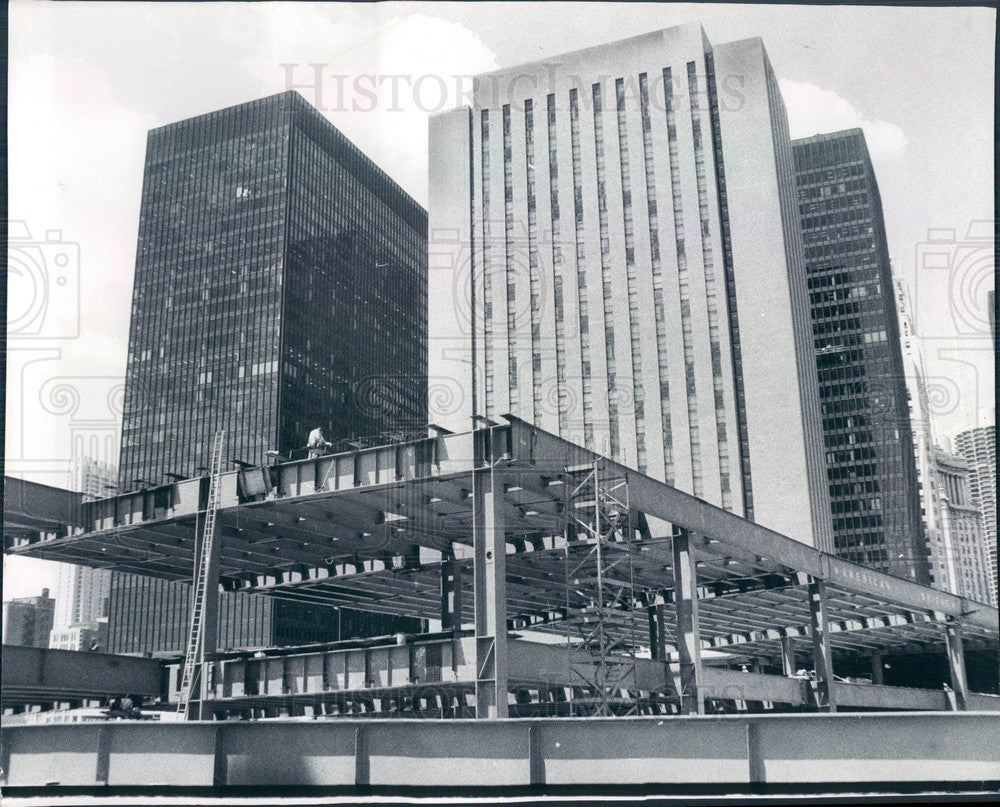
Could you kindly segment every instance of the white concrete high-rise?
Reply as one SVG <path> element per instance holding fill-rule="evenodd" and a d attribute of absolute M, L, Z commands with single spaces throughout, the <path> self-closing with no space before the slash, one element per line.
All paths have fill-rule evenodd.
<path fill-rule="evenodd" d="M 467 105 L 431 118 L 429 196 L 431 421 L 454 428 L 468 428 L 472 416 L 516 415 L 718 505 L 809 544 L 832 550 L 817 385 L 791 147 L 784 105 L 763 44 L 758 38 L 711 46 L 699 25 L 686 25 L 479 76 Z M 441 378 L 457 386 L 462 404 L 447 418 L 433 407 Z"/>
<path fill-rule="evenodd" d="M 111 571 L 60 563 L 54 596 L 55 607 L 50 646 L 59 649 L 88 649 L 92 642 L 103 635 L 107 619 L 111 580 Z M 76 457 L 71 466 L 71 488 L 84 494 L 84 501 L 113 495 L 116 489 L 117 468 L 111 464 L 86 457 Z M 99 641 L 103 650 L 105 642 Z"/>
<path fill-rule="evenodd" d="M 997 518 L 996 491 L 996 441 L 995 424 L 968 429 L 955 436 L 955 449 L 969 464 L 969 484 L 971 501 L 981 511 L 984 527 L 984 541 L 988 559 L 991 602 L 996 605 L 998 597 Z"/>
<path fill-rule="evenodd" d="M 983 517 L 978 506 L 972 500 L 969 482 L 969 463 L 961 456 L 935 447 L 934 455 L 937 490 L 941 503 L 942 525 L 952 577 L 951 589 L 954 594 L 984 603 L 992 603 L 992 591 L 987 550 L 984 539 Z"/>
<path fill-rule="evenodd" d="M 939 589 L 956 593 L 960 592 L 955 550 L 951 545 L 953 533 L 946 529 L 947 519 L 946 504 L 938 489 L 939 477 L 935 456 L 937 441 L 930 413 L 929 399 L 925 380 L 926 376 L 908 292 L 902 280 L 896 277 L 894 285 L 902 353 L 904 377 L 908 399 L 909 414 L 913 438 L 920 509 L 927 546 L 931 585 Z"/>

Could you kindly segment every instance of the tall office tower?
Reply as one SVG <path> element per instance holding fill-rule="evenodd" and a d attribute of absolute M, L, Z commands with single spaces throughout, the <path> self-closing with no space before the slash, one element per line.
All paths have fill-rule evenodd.
<path fill-rule="evenodd" d="M 54 601 L 49 595 L 49 589 L 44 588 L 38 597 L 19 598 L 2 602 L 2 644 L 32 647 L 45 648 L 49 646 L 49 638 L 53 623 Z"/>
<path fill-rule="evenodd" d="M 169 472 L 187 476 L 208 463 L 213 434 L 227 429 L 227 458 L 263 465 L 271 449 L 284 452 L 303 447 L 310 429 L 319 425 L 329 441 L 426 426 L 426 212 L 296 92 L 287 92 L 158 128 L 149 133 L 142 197 L 127 374 L 119 488 L 164 482 Z"/>
<path fill-rule="evenodd" d="M 989 564 L 988 571 L 991 601 L 995 606 L 998 596 L 997 521 L 996 490 L 996 434 L 995 425 L 969 429 L 959 433 L 955 439 L 955 446 L 958 452 L 966 461 L 969 467 L 969 484 L 972 503 L 979 509 L 983 516 L 984 540 Z"/>
<path fill-rule="evenodd" d="M 55 612 L 49 646 L 58 649 L 87 650 L 96 643 L 101 649 L 106 649 L 106 634 L 111 575 L 109 571 L 60 563 L 55 592 Z M 112 495 L 116 488 L 117 470 L 113 465 L 84 456 L 73 458 L 70 471 L 71 489 L 82 493 L 85 501 Z"/>
<path fill-rule="evenodd" d="M 821 400 L 829 491 L 828 508 L 833 527 L 835 552 L 847 559 L 925 584 L 931 579 L 922 519 L 900 335 L 880 195 L 864 136 L 860 128 L 798 140 L 793 143 L 815 354 Z"/>
<path fill-rule="evenodd" d="M 937 441 L 931 417 L 923 359 L 912 314 L 912 304 L 902 279 L 894 277 L 894 286 L 909 413 L 913 443 L 920 510 L 928 556 L 930 585 L 957 594 L 959 589 L 954 562 L 954 552 L 950 546 L 951 532 L 945 529 L 947 525 L 946 500 L 942 499 L 938 490 L 939 476 L 935 456 Z"/>
<path fill-rule="evenodd" d="M 304 446 L 310 429 L 320 425 L 330 441 L 426 427 L 426 212 L 297 93 L 287 92 L 155 129 L 148 134 L 129 348 L 120 472 L 120 490 L 161 483 L 171 474 L 190 476 L 209 465 L 213 434 L 226 429 L 226 462 L 266 463 L 269 450 L 285 453 Z M 155 634 L 162 637 L 162 648 L 175 647 L 185 631 L 187 595 L 144 579 L 123 580 L 112 596 L 112 647 L 117 635 L 131 653 Z M 219 611 L 237 622 L 220 631 L 220 642 L 283 643 L 274 631 L 287 604 L 241 602 L 242 595 L 225 596 Z M 294 634 L 300 640 L 314 622 L 313 609 L 299 605 Z M 145 630 L 146 616 L 153 620 L 167 609 L 161 628 Z M 337 638 L 325 627 L 315 638 Z"/>
<path fill-rule="evenodd" d="M 825 497 L 819 405 L 813 373 L 802 249 L 795 205 L 794 170 L 785 109 L 767 56 L 759 38 L 711 46 L 699 25 L 685 25 L 478 77 L 469 106 L 431 118 L 429 208 L 432 317 L 431 374 L 466 379 L 466 407 L 454 423 L 468 429 L 468 416 L 500 416 L 509 412 L 706 500 L 812 545 L 832 546 Z M 454 306 L 452 289 L 467 288 L 470 266 L 474 305 Z"/>
<path fill-rule="evenodd" d="M 937 448 L 933 452 L 944 521 L 943 528 L 949 550 L 950 572 L 953 582 L 951 589 L 954 593 L 982 603 L 990 603 L 992 596 L 992 582 L 990 578 L 988 554 L 984 540 L 983 517 L 979 509 L 972 500 L 969 484 L 969 465 L 962 456 Z"/>

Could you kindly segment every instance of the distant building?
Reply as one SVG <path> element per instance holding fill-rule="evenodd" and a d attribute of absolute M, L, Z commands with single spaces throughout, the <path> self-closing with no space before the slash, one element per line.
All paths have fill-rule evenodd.
<path fill-rule="evenodd" d="M 4 644 L 42 648 L 47 648 L 53 623 L 55 601 L 49 597 L 49 589 L 43 588 L 40 596 L 21 598 L 3 602 L 2 640 Z"/>
<path fill-rule="evenodd" d="M 992 582 L 990 578 L 988 555 L 984 539 L 983 519 L 979 509 L 972 501 L 969 486 L 969 466 L 963 457 L 938 449 L 934 454 L 944 522 L 943 527 L 954 579 L 953 592 L 978 602 L 992 603 Z"/>
<path fill-rule="evenodd" d="M 70 489 L 84 493 L 84 500 L 91 500 L 112 495 L 117 491 L 118 471 L 117 467 L 110 463 L 84 456 L 74 458 L 71 464 L 71 480 Z"/>
<path fill-rule="evenodd" d="M 107 625 L 111 580 L 110 571 L 60 563 L 55 594 L 55 613 L 50 646 L 59 649 L 86 650 L 97 644 L 102 651 L 107 649 Z M 74 458 L 71 467 L 71 489 L 83 493 L 83 502 L 114 495 L 117 481 L 117 467 L 85 456 Z"/>
<path fill-rule="evenodd" d="M 996 606 L 998 593 L 997 521 L 996 434 L 995 424 L 971 429 L 959 433 L 955 439 L 955 449 L 968 462 L 969 471 L 968 475 L 971 501 L 983 513 L 984 539 L 988 557 L 991 601 Z"/>
<path fill-rule="evenodd" d="M 930 571 L 930 584 L 939 589 L 955 593 L 959 591 L 950 543 L 951 535 L 945 532 L 946 507 L 938 491 L 938 479 L 935 452 L 939 442 L 932 422 L 923 359 L 912 314 L 912 306 L 905 286 L 901 279 L 894 279 L 907 398 L 913 439 L 921 517 L 923 524 Z"/>
<path fill-rule="evenodd" d="M 426 428 L 427 231 L 425 211 L 300 95 L 287 92 L 156 128 L 148 136 L 140 219 L 126 382 L 119 487 L 121 491 L 159 486 L 172 476 L 193 477 L 207 470 L 214 433 L 226 429 L 224 467 L 234 460 L 259 465 L 304 446 L 311 429 L 320 426 L 329 442 Z M 178 652 L 187 638 L 190 586 L 116 573 L 112 586 L 109 636 L 112 652 Z M 330 608 L 226 592 L 220 602 L 219 648 L 333 640 L 344 625 L 359 623 Z M 372 617 L 370 631 L 387 632 L 385 620 Z M 415 629 L 416 620 L 401 620 L 398 630 Z"/>
<path fill-rule="evenodd" d="M 111 577 L 110 571 L 67 564 L 60 564 L 55 592 L 55 610 L 53 632 L 65 632 L 76 628 L 97 630 L 99 622 L 108 618 Z"/>
<path fill-rule="evenodd" d="M 467 430 L 472 416 L 500 417 L 509 412 L 723 508 L 825 550 L 832 547 L 808 305 L 786 111 L 766 50 L 758 38 L 712 45 L 698 24 L 691 23 L 479 76 L 469 106 L 431 117 L 429 141 L 429 206 L 434 337 L 431 375 L 464 380 L 464 395 L 448 427 Z M 470 328 L 454 291 L 470 288 L 474 294 Z"/>
<path fill-rule="evenodd" d="M 921 512 L 916 462 L 898 320 L 880 194 L 863 132 L 855 129 L 793 141 L 799 212 L 803 235 L 815 362 L 822 412 L 830 511 L 836 555 L 925 585 L 930 582 L 930 566 Z"/>
<path fill-rule="evenodd" d="M 76 625 L 63 629 L 53 629 L 50 635 L 49 648 L 56 649 L 83 651 L 94 651 L 107 652 L 107 619 L 105 618 L 90 625 Z"/>

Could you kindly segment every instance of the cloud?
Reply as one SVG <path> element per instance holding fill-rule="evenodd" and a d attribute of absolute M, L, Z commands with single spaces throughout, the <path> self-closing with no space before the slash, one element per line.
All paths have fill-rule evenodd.
<path fill-rule="evenodd" d="M 288 23 L 285 5 L 264 4 L 253 28 L 230 29 L 232 41 L 246 46 L 241 62 L 260 82 L 261 94 L 280 92 L 294 85 L 319 110 L 421 204 L 427 201 L 427 127 L 430 114 L 457 106 L 471 86 L 470 76 L 499 67 L 496 56 L 477 35 L 461 25 L 420 12 L 404 15 L 393 14 L 390 7 L 378 14 L 361 15 L 353 8 L 341 6 L 292 7 L 298 16 L 295 26 Z"/>
<path fill-rule="evenodd" d="M 62 240 L 79 245 L 79 266 L 72 266 L 88 321 L 80 323 L 81 307 L 66 304 L 46 316 L 66 320 L 66 331 L 75 332 L 78 322 L 89 334 L 127 339 L 127 327 L 107 316 L 106 304 L 131 285 L 134 259 L 146 135 L 155 118 L 122 105 L 104 73 L 79 59 L 41 53 L 19 61 L 16 70 L 11 71 L 9 89 L 9 218 L 25 222 L 35 243 L 48 241 L 47 231 L 60 231 Z M 14 300 L 23 290 L 15 285 L 10 289 Z"/>
<path fill-rule="evenodd" d="M 852 103 L 832 90 L 822 88 L 813 84 L 781 79 L 779 84 L 788 112 L 791 137 L 796 138 L 860 127 L 864 132 L 873 160 L 888 159 L 902 155 L 908 144 L 907 137 L 901 128 L 889 122 L 868 120 L 856 109 Z"/>

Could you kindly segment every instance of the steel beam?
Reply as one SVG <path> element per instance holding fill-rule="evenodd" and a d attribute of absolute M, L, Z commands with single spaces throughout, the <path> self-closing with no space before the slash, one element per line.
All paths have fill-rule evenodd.
<path fill-rule="evenodd" d="M 701 684 L 702 672 L 699 623 L 698 618 L 698 599 L 696 569 L 687 529 L 675 528 L 672 542 L 673 552 L 674 599 L 677 630 L 676 640 L 680 664 L 680 686 L 679 691 L 682 714 L 704 714 L 704 702 Z"/>
<path fill-rule="evenodd" d="M 825 603 L 825 582 L 810 577 L 808 587 L 813 663 L 815 676 L 814 687 L 816 706 L 823 711 L 837 711 L 832 687 L 833 677 L 832 659 Z"/>
<path fill-rule="evenodd" d="M 704 538 L 719 542 L 717 553 L 737 558 L 754 560 L 756 564 L 789 567 L 844 589 L 869 594 L 877 593 L 881 599 L 918 610 L 934 610 L 957 616 L 963 614 L 962 597 L 892 576 L 833 556 L 705 502 L 652 478 L 630 471 L 620 464 L 603 459 L 608 475 L 628 475 L 631 508 L 684 528 Z M 541 464 L 536 458 L 545 457 L 547 462 L 558 462 L 570 457 L 573 464 L 591 462 L 591 453 L 512 415 L 503 415 L 511 424 L 514 461 Z M 996 609 L 980 609 L 966 616 L 966 620 L 995 631 L 999 622 Z"/>
<path fill-rule="evenodd" d="M 473 501 L 474 587 L 476 651 L 476 718 L 481 719 L 507 718 L 508 650 L 506 616 L 506 548 L 502 504 L 503 491 L 492 466 L 473 471 Z"/>

